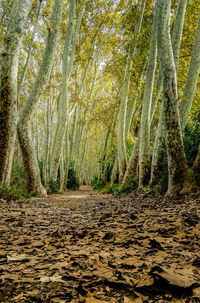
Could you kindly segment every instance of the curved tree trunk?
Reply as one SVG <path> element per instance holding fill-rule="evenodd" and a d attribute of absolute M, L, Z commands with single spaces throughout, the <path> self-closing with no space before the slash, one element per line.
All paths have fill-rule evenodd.
<path fill-rule="evenodd" d="M 160 167 L 159 167 L 163 153 L 163 149 L 165 148 L 165 141 L 166 133 L 164 117 L 164 108 L 163 99 L 161 109 L 159 121 L 156 134 L 156 138 L 154 144 L 153 154 L 152 159 L 151 171 L 150 186 L 153 186 L 158 180 Z M 173 53 L 176 71 L 178 70 L 179 57 L 181 40 L 182 36 L 184 20 L 185 13 L 187 4 L 187 0 L 180 0 L 178 4 L 175 21 L 174 22 L 172 39 L 172 43 Z M 162 76 L 160 76 L 160 83 L 162 86 Z M 161 72 L 158 73 L 161 75 Z"/>
<path fill-rule="evenodd" d="M 182 99 L 179 110 L 180 114 L 181 124 L 182 130 L 184 130 L 187 122 L 192 105 L 196 89 L 197 82 L 199 77 L 200 67 L 200 18 L 199 16 L 198 27 L 197 25 L 196 35 L 192 51 L 191 59 L 189 69 L 185 86 Z"/>
<path fill-rule="evenodd" d="M 65 45 L 63 57 L 62 82 L 62 86 L 60 99 L 59 114 L 59 118 L 57 122 L 55 137 L 54 138 L 53 149 L 50 168 L 50 178 L 56 181 L 58 171 L 58 167 L 61 155 L 61 146 L 63 146 L 65 135 L 67 123 L 68 115 L 68 86 L 67 88 L 69 77 L 70 77 L 73 65 L 75 51 L 76 43 L 78 36 L 82 18 L 85 8 L 86 0 L 83 1 L 76 25 L 75 32 L 73 36 L 73 27 L 75 12 L 75 0 L 71 0 L 70 7 L 70 13 L 68 29 Z M 70 53 L 70 45 L 71 47 L 71 56 Z"/>
<path fill-rule="evenodd" d="M 138 175 L 138 169 L 139 155 L 140 139 L 140 135 L 139 135 L 134 145 L 133 150 L 131 156 L 129 160 L 129 164 L 125 173 L 122 183 L 123 184 L 130 180 L 134 177 Z"/>
<path fill-rule="evenodd" d="M 42 185 L 41 180 L 38 164 L 34 149 L 29 122 L 30 122 L 33 111 L 48 82 L 52 67 L 57 44 L 58 32 L 59 34 L 58 27 L 61 19 L 64 0 L 55 0 L 51 21 L 51 28 L 49 29 L 49 33 L 45 50 L 42 63 L 37 77 L 29 96 L 18 123 L 18 134 L 20 146 L 22 152 L 24 165 L 26 174 L 28 189 L 37 193 L 41 195 L 46 195 L 46 191 Z"/>
<path fill-rule="evenodd" d="M 159 0 L 158 2 L 159 8 L 158 19 L 157 36 L 158 50 L 159 58 L 163 75 L 163 102 L 165 119 L 166 127 L 166 141 L 168 161 L 169 182 L 168 183 L 168 192 L 167 194 L 171 195 L 175 194 L 180 193 L 181 190 L 186 177 L 188 173 L 188 166 L 186 160 L 183 144 L 177 101 L 178 101 L 177 87 L 176 70 L 174 59 L 169 28 L 170 17 L 171 1 Z"/>
<path fill-rule="evenodd" d="M 129 52 L 127 58 L 126 67 L 122 89 L 121 98 L 118 127 L 117 136 L 117 150 L 118 154 L 119 172 L 120 176 L 119 177 L 120 183 L 122 182 L 127 166 L 126 150 L 125 137 L 125 131 L 126 113 L 128 94 L 130 81 L 132 65 L 132 57 L 133 51 L 130 47 Z"/>
<path fill-rule="evenodd" d="M 143 100 L 141 120 L 140 137 L 139 160 L 139 187 L 143 187 L 143 185 L 147 184 L 149 176 L 150 156 L 150 136 L 151 116 L 150 118 L 151 110 L 151 106 L 153 90 L 155 70 L 156 66 L 157 50 L 156 31 L 157 23 L 157 3 L 154 10 L 154 18 L 151 37 L 148 60 L 146 77 L 145 84 Z"/>
<path fill-rule="evenodd" d="M 13 4 L 9 21 L 4 40 L 4 50 L 2 54 L 1 80 L 0 95 L 0 185 L 9 185 L 11 166 L 14 150 L 15 141 L 17 125 L 17 76 L 18 70 L 19 50 L 25 23 L 29 12 L 32 5 L 32 0 L 26 0 L 22 1 L 18 0 L 15 0 Z"/>

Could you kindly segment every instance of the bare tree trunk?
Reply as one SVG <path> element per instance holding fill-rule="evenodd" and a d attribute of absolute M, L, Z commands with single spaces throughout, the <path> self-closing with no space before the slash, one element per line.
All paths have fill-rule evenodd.
<path fill-rule="evenodd" d="M 164 111 L 164 105 L 162 100 L 162 103 L 159 121 L 156 134 L 156 138 L 154 143 L 154 147 L 152 159 L 150 185 L 153 186 L 157 182 L 159 174 L 160 167 L 159 167 L 163 153 L 163 149 L 165 148 L 165 143 L 166 131 L 164 117 L 165 116 Z M 184 20 L 185 13 L 187 4 L 187 0 L 180 0 L 178 4 L 175 21 L 174 22 L 172 39 L 172 43 L 173 53 L 176 71 L 178 70 L 179 57 L 180 49 L 180 45 L 182 36 Z M 160 82 L 162 85 L 162 80 Z M 159 74 L 161 74 L 160 71 Z"/>
<path fill-rule="evenodd" d="M 41 180 L 39 168 L 32 141 L 31 130 L 29 129 L 30 125 L 30 120 L 35 107 L 39 99 L 47 85 L 52 68 L 55 52 L 56 51 L 58 34 L 59 33 L 58 28 L 61 19 L 64 0 L 55 0 L 55 2 L 51 19 L 51 23 L 45 51 L 44 54 L 42 63 L 37 77 L 24 108 L 18 123 L 18 133 L 19 141 L 23 157 L 24 165 L 26 174 L 27 182 L 28 189 L 37 193 L 41 195 L 46 195 L 46 191 L 42 185 Z"/>
<path fill-rule="evenodd" d="M 57 178 L 58 166 L 61 154 L 61 148 L 59 148 L 63 145 L 64 139 L 64 135 L 66 130 L 68 115 L 68 88 L 67 88 L 69 77 L 70 77 L 73 65 L 75 51 L 76 43 L 79 32 L 80 27 L 82 18 L 85 8 L 86 0 L 83 1 L 76 25 L 75 32 L 73 36 L 73 27 L 75 11 L 75 0 L 71 0 L 70 7 L 70 15 L 69 20 L 68 31 L 65 44 L 63 59 L 62 82 L 62 86 L 60 100 L 59 114 L 59 118 L 57 123 L 55 136 L 54 139 L 52 156 L 50 168 L 50 176 L 54 181 Z M 71 47 L 71 56 L 70 53 L 70 45 Z"/>
<path fill-rule="evenodd" d="M 138 175 L 138 169 L 139 155 L 140 137 L 139 135 L 133 147 L 133 150 L 131 156 L 129 160 L 129 164 L 125 173 L 122 184 L 126 183 L 128 181 L 134 177 Z"/>
<path fill-rule="evenodd" d="M 0 95 L 0 185 L 9 185 L 10 179 L 10 174 L 15 142 L 16 133 L 17 125 L 17 76 L 18 70 L 19 50 L 25 23 L 29 12 L 32 5 L 32 0 L 26 0 L 22 1 L 18 0 L 15 0 L 13 4 L 9 21 L 4 40 L 4 50 L 2 54 L 1 80 Z"/>
<path fill-rule="evenodd" d="M 169 28 L 171 1 L 159 0 L 158 2 L 159 6 L 157 34 L 157 38 L 159 58 L 163 75 L 163 97 L 164 109 L 166 128 L 167 133 L 166 136 L 166 141 L 168 161 L 169 182 L 168 183 L 168 195 L 176 194 L 180 192 L 188 172 L 188 166 L 186 160 L 183 144 L 180 121 L 177 102 L 178 100 L 177 90 L 176 69 L 174 60 L 171 40 Z"/>
<path fill-rule="evenodd" d="M 151 39 L 148 58 L 147 70 L 143 100 L 142 111 L 141 121 L 140 136 L 139 162 L 139 187 L 142 187 L 148 183 L 149 176 L 150 156 L 150 132 L 151 120 L 150 116 L 151 112 L 151 106 L 153 90 L 155 70 L 156 66 L 157 48 L 156 36 L 157 18 L 157 3 L 154 10 L 154 18 L 152 30 Z"/>
<path fill-rule="evenodd" d="M 198 27 L 197 25 L 196 35 L 192 51 L 191 59 L 188 73 L 186 82 L 182 99 L 180 106 L 180 115 L 182 131 L 183 129 L 184 131 L 188 118 L 192 105 L 196 89 L 197 83 L 199 77 L 200 65 L 200 18 L 199 16 Z"/>
<path fill-rule="evenodd" d="M 130 46 L 129 52 L 127 58 L 126 67 L 122 89 L 119 116 L 118 128 L 117 135 L 117 143 L 119 170 L 120 177 L 119 178 L 121 183 L 127 167 L 126 147 L 125 138 L 125 129 L 126 115 L 127 103 L 129 87 L 131 74 L 132 64 L 133 63 L 132 58 L 133 51 L 131 47 Z"/>
<path fill-rule="evenodd" d="M 26 73 L 28 66 L 28 64 L 30 59 L 33 43 L 35 38 L 35 34 L 36 34 L 39 22 L 39 19 L 42 5 L 42 1 L 40 1 L 39 4 L 36 20 L 36 21 L 33 31 L 31 39 L 29 46 L 28 52 L 24 66 L 18 87 L 18 97 L 22 86 L 22 84 L 23 84 Z"/>
<path fill-rule="evenodd" d="M 47 110 L 46 117 L 46 127 L 45 150 L 43 166 L 43 182 L 45 186 L 47 183 L 47 173 L 48 161 L 49 155 L 50 143 L 49 136 L 50 130 L 49 132 L 50 122 L 50 98 L 48 98 L 47 101 L 47 105 L 46 112 Z"/>

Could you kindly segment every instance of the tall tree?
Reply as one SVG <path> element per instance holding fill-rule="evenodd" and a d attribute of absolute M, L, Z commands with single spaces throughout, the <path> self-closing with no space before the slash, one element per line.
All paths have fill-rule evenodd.
<path fill-rule="evenodd" d="M 186 160 L 183 144 L 182 134 L 178 108 L 178 97 L 177 88 L 176 69 L 174 59 L 169 25 L 170 21 L 171 5 L 171 1 L 162 0 L 158 0 L 159 9 L 158 12 L 157 37 L 159 59 L 161 66 L 163 78 L 163 98 L 164 114 L 166 130 L 166 142 L 168 162 L 169 181 L 168 184 L 168 194 L 172 195 L 180 192 L 182 188 L 184 183 L 188 176 L 188 166 Z"/>
<path fill-rule="evenodd" d="M 165 142 L 166 130 L 165 126 L 164 109 L 164 102 L 162 102 L 159 121 L 156 134 L 153 151 L 151 169 L 151 174 L 150 185 L 152 186 L 157 182 L 160 168 L 159 167 L 160 162 L 162 157 L 164 146 L 165 148 Z M 172 44 L 174 60 L 175 64 L 176 72 L 176 74 L 178 70 L 179 58 L 180 48 L 182 36 L 184 22 L 185 12 L 186 12 L 187 0 L 179 0 L 175 19 L 173 25 Z M 161 76 L 162 72 L 161 69 L 160 69 L 159 73 Z M 162 79 L 160 82 L 161 88 L 162 86 Z"/>
<path fill-rule="evenodd" d="M 4 50 L 2 54 L 2 65 L 1 69 L 2 71 L 1 77 L 0 96 L 0 185 L 6 184 L 7 186 L 9 183 L 9 176 L 8 171 L 9 161 L 9 157 L 13 155 L 14 151 L 13 141 L 15 140 L 17 125 L 17 80 L 18 70 L 19 52 L 22 36 L 24 29 L 25 24 L 27 17 L 32 5 L 32 0 L 26 0 L 22 1 L 18 0 L 14 0 L 4 40 Z"/>
<path fill-rule="evenodd" d="M 19 120 L 18 125 L 18 135 L 20 146 L 22 153 L 25 170 L 26 174 L 26 181 L 28 189 L 42 195 L 46 195 L 46 191 L 42 185 L 41 180 L 39 167 L 32 140 L 32 135 L 30 123 L 33 112 L 38 101 L 45 89 L 48 82 L 52 67 L 57 46 L 57 41 L 59 34 L 59 24 L 61 20 L 64 0 L 55 0 L 54 6 L 51 19 L 47 41 L 42 63 L 36 79 L 34 84 L 31 90 Z"/>
<path fill-rule="evenodd" d="M 86 1 L 87 0 L 83 0 L 78 18 L 77 17 L 76 27 L 73 35 L 73 27 L 75 8 L 75 0 L 70 0 L 73 5 L 73 8 L 71 4 L 71 10 L 68 31 L 69 35 L 67 35 L 66 40 L 63 58 L 62 84 L 60 99 L 59 104 L 59 118 L 57 122 L 55 137 L 54 136 L 53 151 L 51 160 L 50 171 L 50 179 L 56 180 L 57 176 L 59 163 L 62 149 L 60 148 L 63 146 L 65 135 L 67 125 L 68 113 L 68 81 L 71 74 L 72 69 L 74 60 L 74 56 L 76 47 L 76 44 L 80 28 L 82 17 L 85 9 Z M 71 48 L 71 54 L 70 51 L 70 46 Z"/>
<path fill-rule="evenodd" d="M 150 118 L 151 112 L 151 106 L 153 90 L 155 70 L 156 66 L 157 50 L 156 34 L 157 24 L 157 2 L 154 11 L 154 17 L 151 36 L 148 59 L 147 67 L 147 71 L 146 75 L 144 92 L 142 110 L 141 120 L 140 139 L 139 162 L 139 187 L 141 187 L 147 183 L 147 179 L 149 174 L 148 170 L 150 165 L 150 136 L 151 116 Z"/>

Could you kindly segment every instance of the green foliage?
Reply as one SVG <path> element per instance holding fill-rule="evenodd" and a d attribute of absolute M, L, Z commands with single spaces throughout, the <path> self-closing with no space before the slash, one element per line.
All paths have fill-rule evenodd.
<path fill-rule="evenodd" d="M 10 187 L 0 187 L 0 199 L 5 200 L 8 202 L 13 201 L 21 200 L 25 200 L 31 198 L 33 196 L 35 196 L 35 193 L 27 191 L 24 186 L 15 185 L 14 187 L 14 185 Z"/>
<path fill-rule="evenodd" d="M 102 181 L 98 179 L 99 178 L 95 176 L 92 182 L 91 183 L 92 188 L 95 189 L 100 189 L 104 187 L 105 186 L 105 182 Z"/>
<path fill-rule="evenodd" d="M 153 194 L 158 192 L 161 194 L 166 192 L 168 187 L 168 166 L 167 157 L 167 153 L 166 149 L 162 148 L 159 148 L 160 157 L 159 168 L 158 183 L 156 186 L 157 187 L 152 188 L 148 193 Z"/>
<path fill-rule="evenodd" d="M 50 179 L 47 183 L 47 193 L 50 194 L 57 193 L 61 193 L 60 189 L 59 182 L 58 180 L 55 181 Z"/>
<path fill-rule="evenodd" d="M 162 187 L 156 186 L 152 188 L 147 191 L 147 194 L 150 195 L 154 196 L 155 197 L 159 197 L 162 192 L 161 193 L 161 188 Z"/>
<path fill-rule="evenodd" d="M 198 148 L 200 140 L 200 125 L 198 124 L 193 125 L 189 124 L 187 124 L 184 135 L 183 139 L 186 156 L 189 166 L 192 166 L 196 158 L 198 150 Z"/>
<path fill-rule="evenodd" d="M 11 176 L 11 188 L 12 186 L 17 187 L 21 187 L 25 186 L 25 174 L 24 167 L 22 166 L 17 166 L 19 167 L 15 167 L 12 169 Z"/>
<path fill-rule="evenodd" d="M 108 184 L 101 189 L 101 193 L 105 194 L 108 193 L 118 193 L 118 192 L 120 185 L 121 184 L 113 184 L 112 186 L 109 184 Z"/>
<path fill-rule="evenodd" d="M 135 176 L 124 184 L 120 186 L 118 190 L 120 194 L 123 193 L 127 193 L 133 190 L 136 190 L 138 187 L 138 182 L 139 180 L 137 176 Z"/>
<path fill-rule="evenodd" d="M 137 189 L 138 187 L 138 178 L 136 175 L 135 177 L 128 181 L 124 184 L 123 185 L 119 184 L 108 185 L 104 186 L 101 190 L 102 193 L 114 193 L 118 194 L 127 193 Z"/>
<path fill-rule="evenodd" d="M 70 163 L 68 174 L 67 189 L 70 189 L 75 190 L 79 189 L 80 186 L 76 171 L 75 171 L 73 163 Z"/>

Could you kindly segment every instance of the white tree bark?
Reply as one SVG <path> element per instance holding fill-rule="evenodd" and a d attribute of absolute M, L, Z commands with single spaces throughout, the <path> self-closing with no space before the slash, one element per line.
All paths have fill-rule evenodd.
<path fill-rule="evenodd" d="M 117 136 L 117 151 L 118 155 L 119 171 L 120 176 L 119 178 L 121 183 L 127 167 L 126 145 L 125 140 L 126 118 L 126 114 L 128 95 L 132 66 L 133 61 L 132 60 L 133 51 L 131 47 L 130 46 L 129 52 L 127 57 L 126 66 L 123 84 L 122 89 L 120 107 L 119 114 L 119 118 Z"/>
<path fill-rule="evenodd" d="M 57 122 L 56 132 L 55 134 L 53 146 L 53 151 L 51 160 L 50 171 L 50 178 L 56 181 L 57 175 L 59 162 L 61 155 L 61 146 L 63 146 L 64 139 L 64 135 L 66 130 L 67 123 L 68 109 L 68 103 L 67 99 L 68 91 L 67 84 L 68 86 L 68 80 L 71 74 L 74 58 L 76 43 L 79 32 L 81 22 L 84 11 L 85 10 L 86 0 L 83 1 L 76 25 L 76 27 L 74 35 L 72 37 L 75 11 L 75 0 L 71 0 L 69 22 L 68 29 L 65 46 L 64 51 L 63 59 L 62 82 L 62 86 L 60 99 L 59 114 L 59 119 Z M 69 53 L 71 45 L 71 55 Z"/>
<path fill-rule="evenodd" d="M 166 131 L 164 117 L 165 116 L 164 111 L 164 105 L 162 100 L 162 104 L 161 108 L 159 121 L 157 129 L 152 158 L 151 171 L 150 185 L 152 186 L 157 182 L 159 171 L 159 165 L 163 152 L 163 148 L 165 147 L 165 143 Z M 184 22 L 184 18 L 187 4 L 187 0 L 180 0 L 178 4 L 175 21 L 174 22 L 173 32 L 172 39 L 172 43 L 173 53 L 176 71 L 177 73 L 179 60 L 180 47 L 183 29 Z M 160 84 L 162 84 L 162 77 L 160 77 Z"/>
<path fill-rule="evenodd" d="M 28 189 L 32 191 L 36 192 L 41 195 L 46 195 L 46 191 L 42 185 L 41 180 L 38 164 L 33 145 L 31 132 L 30 125 L 30 120 L 33 113 L 35 107 L 38 101 L 47 85 L 52 68 L 55 53 L 57 45 L 57 40 L 59 33 L 59 24 L 61 20 L 62 12 L 63 8 L 64 0 L 55 0 L 55 2 L 51 19 L 51 23 L 48 36 L 45 50 L 42 63 L 37 77 L 35 82 L 31 90 L 27 101 L 20 117 L 18 124 L 18 136 L 23 158 L 26 175 Z"/>
<path fill-rule="evenodd" d="M 32 5 L 32 0 L 26 0 L 22 1 L 18 0 L 14 0 L 9 21 L 4 40 L 4 50 L 2 54 L 1 78 L 0 97 L 0 185 L 4 184 L 9 185 L 12 160 L 14 151 L 14 144 L 16 136 L 17 122 L 17 78 L 18 70 L 19 50 L 25 23 Z"/>
<path fill-rule="evenodd" d="M 157 31 L 157 36 L 158 50 L 159 58 L 163 75 L 163 102 L 165 119 L 166 129 L 166 141 L 168 161 L 169 182 L 168 183 L 168 195 L 179 193 L 182 188 L 188 169 L 183 144 L 180 121 L 177 102 L 178 100 L 177 88 L 176 69 L 174 60 L 171 40 L 169 28 L 170 17 L 171 1 L 169 0 L 159 0 L 158 3 L 159 7 Z"/>
<path fill-rule="evenodd" d="M 143 187 L 143 185 L 147 184 L 148 179 L 149 175 L 150 157 L 150 136 L 151 116 L 150 118 L 151 110 L 151 106 L 153 90 L 155 70 L 156 66 L 157 50 L 156 31 L 157 27 L 157 3 L 154 10 L 154 17 L 152 31 L 148 58 L 147 69 L 144 92 L 142 110 L 141 120 L 140 137 L 139 161 L 139 187 Z"/>
<path fill-rule="evenodd" d="M 183 131 L 184 131 L 188 118 L 192 105 L 196 89 L 197 82 L 199 77 L 200 67 L 200 18 L 199 16 L 198 27 L 197 25 L 196 35 L 192 51 L 191 59 L 188 73 L 186 82 L 182 99 L 180 106 L 180 112 L 181 126 Z"/>

